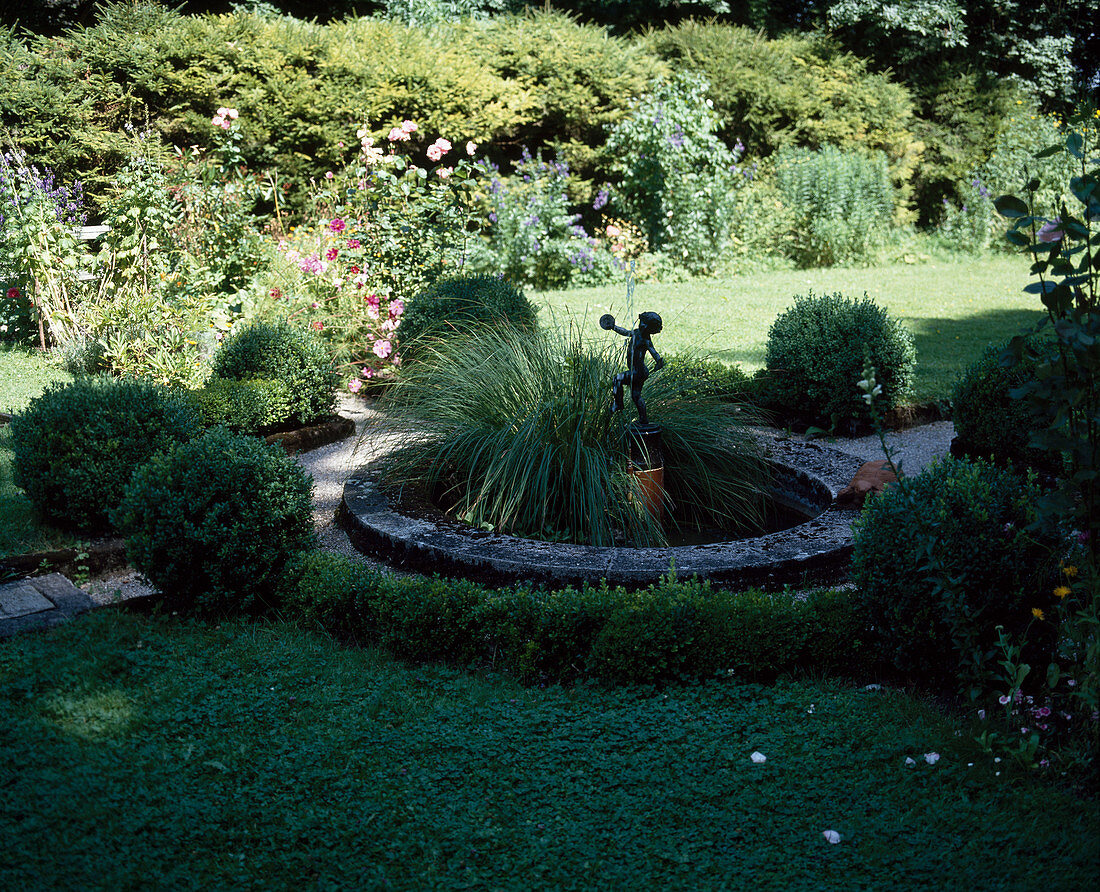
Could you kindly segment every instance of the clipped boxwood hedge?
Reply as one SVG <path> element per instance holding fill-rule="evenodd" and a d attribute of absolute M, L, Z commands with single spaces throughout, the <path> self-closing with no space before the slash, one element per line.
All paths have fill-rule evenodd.
<path fill-rule="evenodd" d="M 847 593 L 813 592 L 801 601 L 791 593 L 731 592 L 712 588 L 709 583 L 668 578 L 635 593 L 603 585 L 553 590 L 519 587 L 496 590 L 469 581 L 443 578 L 399 577 L 365 568 L 335 553 L 317 551 L 304 554 L 286 575 L 282 598 L 283 612 L 310 626 L 358 643 L 380 645 L 400 658 L 416 662 L 441 661 L 461 665 L 488 665 L 513 674 L 526 683 L 568 682 L 588 678 L 610 683 L 650 683 L 731 673 L 746 678 L 768 678 L 800 668 L 853 674 L 865 670 L 864 629 Z"/>

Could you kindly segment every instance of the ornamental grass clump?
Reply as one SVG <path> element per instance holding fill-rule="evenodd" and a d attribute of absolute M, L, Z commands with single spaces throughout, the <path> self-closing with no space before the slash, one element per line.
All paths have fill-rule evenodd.
<path fill-rule="evenodd" d="M 656 545 L 666 541 L 660 523 L 645 509 L 639 485 L 627 470 L 623 445 L 628 412 L 610 414 L 611 378 L 623 365 L 619 349 L 595 350 L 585 345 L 577 333 L 521 331 L 493 326 L 473 332 L 468 338 L 437 342 L 422 360 L 409 366 L 387 398 L 389 425 L 412 442 L 387 456 L 382 470 L 390 485 L 421 487 L 454 517 L 483 528 L 525 536 L 605 546 L 624 541 L 639 545 Z M 654 374 L 646 386 L 650 417 L 663 426 L 666 489 L 682 523 L 735 529 L 756 523 L 762 509 L 760 489 L 765 470 L 757 445 L 746 429 L 749 413 L 719 399 L 711 390 L 683 378 Z"/>

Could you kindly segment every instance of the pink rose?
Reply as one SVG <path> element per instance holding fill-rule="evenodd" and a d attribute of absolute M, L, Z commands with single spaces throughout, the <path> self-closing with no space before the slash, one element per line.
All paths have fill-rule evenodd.
<path fill-rule="evenodd" d="M 407 120 L 402 123 L 401 128 L 406 134 L 410 134 L 418 130 L 418 125 L 414 122 L 410 120 Z"/>
<path fill-rule="evenodd" d="M 437 170 L 438 176 L 442 179 L 448 178 L 453 172 L 453 168 L 449 167 L 445 168 L 441 168 Z"/>
<path fill-rule="evenodd" d="M 427 157 L 431 160 L 436 162 L 440 160 L 443 154 L 442 150 L 433 144 L 434 145 L 428 147 L 426 151 Z"/>
<path fill-rule="evenodd" d="M 621 233 L 621 229 L 613 224 L 609 224 L 606 228 L 606 234 L 609 238 L 613 238 L 618 237 Z"/>
<path fill-rule="evenodd" d="M 387 139 L 392 142 L 399 141 L 406 141 L 410 138 L 408 132 L 399 127 L 393 127 L 387 136 Z"/>

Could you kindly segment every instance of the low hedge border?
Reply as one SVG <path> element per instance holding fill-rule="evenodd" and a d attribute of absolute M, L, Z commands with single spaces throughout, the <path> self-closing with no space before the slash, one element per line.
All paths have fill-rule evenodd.
<path fill-rule="evenodd" d="M 494 668 L 514 676 L 525 684 L 571 682 L 588 679 L 606 683 L 650 683 L 708 678 L 720 673 L 761 680 L 796 671 L 853 676 L 869 670 L 867 633 L 846 592 L 831 590 L 797 593 L 732 592 L 713 588 L 706 582 L 676 580 L 673 569 L 662 581 L 634 592 L 604 584 L 552 590 L 522 587 L 494 589 L 460 579 L 397 576 L 366 568 L 337 553 L 311 550 L 288 569 L 281 600 L 284 616 L 348 642 L 377 645 L 403 660 Z"/>

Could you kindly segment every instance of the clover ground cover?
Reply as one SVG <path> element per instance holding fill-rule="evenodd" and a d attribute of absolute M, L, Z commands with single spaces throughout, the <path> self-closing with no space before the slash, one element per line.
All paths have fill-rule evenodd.
<path fill-rule="evenodd" d="M 767 686 L 722 679 L 698 685 L 657 688 L 522 688 L 505 679 L 438 667 L 409 668 L 370 652 L 343 648 L 289 625 L 233 622 L 213 625 L 100 611 L 50 632 L 19 637 L 0 645 L 0 726 L 6 728 L 0 824 L 8 841 L 0 868 L 4 888 L 300 888 L 305 882 L 323 888 L 880 888 L 884 876 L 899 891 L 948 884 L 962 888 L 1084 889 L 1097 870 L 1098 804 L 977 754 L 951 723 L 913 698 L 829 682 L 783 681 Z"/>

